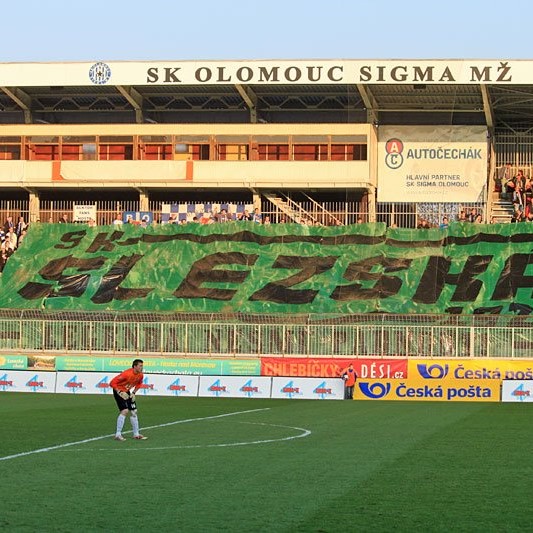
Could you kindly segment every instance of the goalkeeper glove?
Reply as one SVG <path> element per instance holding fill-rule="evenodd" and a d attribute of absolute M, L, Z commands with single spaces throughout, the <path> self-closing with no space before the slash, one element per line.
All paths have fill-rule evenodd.
<path fill-rule="evenodd" d="M 135 402 L 135 394 L 134 392 L 130 392 L 130 400 L 133 402 Z"/>
<path fill-rule="evenodd" d="M 129 396 L 127 392 L 123 391 L 118 391 L 119 396 L 123 399 L 126 400 L 130 399 L 129 398 Z"/>

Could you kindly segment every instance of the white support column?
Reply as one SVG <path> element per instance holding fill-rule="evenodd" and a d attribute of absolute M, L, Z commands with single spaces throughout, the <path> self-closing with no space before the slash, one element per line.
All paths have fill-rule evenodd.
<path fill-rule="evenodd" d="M 376 187 L 372 186 L 368 188 L 368 199 L 367 203 L 368 207 L 368 216 L 369 222 L 376 222 Z"/>
<path fill-rule="evenodd" d="M 40 218 L 40 199 L 38 191 L 31 189 L 33 190 L 28 190 L 29 194 L 29 218 L 28 222 L 31 223 L 37 222 Z M 44 220 L 40 222 L 45 222 Z"/>
<path fill-rule="evenodd" d="M 261 196 L 258 192 L 253 189 L 253 207 L 259 209 L 260 212 L 261 210 Z"/>
<path fill-rule="evenodd" d="M 144 189 L 138 189 L 139 193 L 139 210 L 142 211 L 149 211 L 149 196 L 148 192 Z"/>

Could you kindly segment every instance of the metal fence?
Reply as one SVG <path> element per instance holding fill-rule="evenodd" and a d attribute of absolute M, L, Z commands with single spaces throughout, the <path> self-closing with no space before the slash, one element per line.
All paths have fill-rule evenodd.
<path fill-rule="evenodd" d="M 475 202 L 451 203 L 424 202 L 416 203 L 377 203 L 376 212 L 376 222 L 383 222 L 388 226 L 396 226 L 402 228 L 408 228 L 412 229 L 417 227 L 421 221 L 425 220 L 430 227 L 439 227 L 445 216 L 449 222 L 454 222 L 462 219 L 461 212 L 466 216 L 470 215 L 473 210 L 482 216 L 483 222 L 488 222 L 490 218 L 486 202 L 482 200 Z"/>
<path fill-rule="evenodd" d="M 334 225 L 337 221 L 344 225 L 353 224 L 360 222 L 383 222 L 388 226 L 415 229 L 423 219 L 427 221 L 430 227 L 439 227 L 445 216 L 450 223 L 461 219 L 461 212 L 469 215 L 473 209 L 482 216 L 483 221 L 487 223 L 490 218 L 485 199 L 485 190 L 483 190 L 480 200 L 476 202 L 451 203 L 437 202 L 421 202 L 417 203 L 399 202 L 393 203 L 377 202 L 375 220 L 369 216 L 367 201 L 356 202 L 352 201 L 340 202 L 318 202 L 298 201 L 294 202 L 303 212 L 309 214 L 311 220 L 315 220 L 323 225 Z M 262 208 L 263 215 L 268 215 L 273 222 L 278 222 L 285 217 L 284 213 L 269 202 L 265 201 Z"/>
<path fill-rule="evenodd" d="M 495 136 L 495 145 L 496 166 L 501 167 L 508 164 L 512 166 L 512 169 L 515 175 L 517 169 L 521 169 L 525 171 L 526 175 L 530 175 L 533 168 L 533 131 L 530 129 L 520 131 L 498 131 Z"/>
<path fill-rule="evenodd" d="M 445 215 L 450 222 L 460 219 L 461 210 L 468 214 L 474 207 L 485 221 L 488 216 L 486 202 L 481 201 L 473 203 L 377 203 L 375 221 L 384 223 L 388 226 L 395 226 L 405 228 L 415 228 L 422 219 L 427 220 L 430 226 L 438 227 Z M 116 216 L 124 211 L 140 211 L 139 201 L 128 200 L 116 201 L 112 200 L 96 201 L 79 199 L 75 201 L 71 200 L 41 200 L 38 220 L 42 222 L 57 222 L 65 212 L 71 221 L 74 205 L 95 205 L 97 213 L 97 225 L 112 224 Z M 324 225 L 335 225 L 336 221 L 344 225 L 357 223 L 360 219 L 363 222 L 373 222 L 368 212 L 367 202 L 326 202 L 295 202 L 302 211 L 309 214 L 310 218 Z M 19 216 L 23 216 L 27 222 L 30 220 L 28 200 L 13 201 L 0 199 L 0 221 L 3 223 L 9 215 L 16 222 Z M 267 201 L 263 201 L 262 216 L 268 215 L 272 222 L 276 223 L 287 217 L 281 210 Z M 150 201 L 148 210 L 153 212 L 155 221 L 161 221 L 164 201 Z M 235 202 L 246 206 L 245 202 Z M 229 201 L 217 203 L 233 203 Z M 181 203 L 183 207 L 188 203 Z"/>
<path fill-rule="evenodd" d="M 481 357 L 516 358 L 531 357 L 533 350 L 533 319 L 527 316 L 433 315 L 353 315 L 343 316 L 315 315 L 281 315 L 143 314 L 54 312 L 2 310 L 0 314 L 0 351 L 5 353 L 120 354 L 179 356 L 224 356 L 359 357 Z"/>

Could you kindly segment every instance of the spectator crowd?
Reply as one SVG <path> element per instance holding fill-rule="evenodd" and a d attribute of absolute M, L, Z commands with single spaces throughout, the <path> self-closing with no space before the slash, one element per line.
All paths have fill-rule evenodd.
<path fill-rule="evenodd" d="M 496 189 L 503 198 L 512 201 L 514 212 L 512 222 L 533 222 L 533 207 L 532 203 L 533 197 L 533 183 L 531 177 L 525 176 L 523 170 L 518 170 L 516 174 L 512 176 L 511 165 L 507 165 L 500 170 L 497 182 Z"/>
<path fill-rule="evenodd" d="M 117 213 L 112 223 L 116 228 L 125 224 L 132 224 L 144 227 L 154 224 L 211 224 L 235 221 L 248 221 L 264 225 L 268 225 L 272 223 L 281 224 L 289 222 L 310 226 L 338 226 L 344 224 L 332 214 L 325 223 L 299 212 L 290 217 L 283 214 L 277 214 L 275 221 L 271 220 L 271 215 L 263 215 L 258 208 L 252 210 L 246 209 L 238 213 L 231 213 L 225 209 L 215 210 L 211 212 L 193 213 L 184 217 L 174 213 L 153 221 L 146 217 L 136 220 L 130 216 L 123 218 L 123 213 Z M 514 208 L 513 222 L 533 222 L 533 181 L 524 175 L 523 171 L 519 170 L 515 176 L 509 177 L 509 166 L 498 176 L 496 189 L 502 196 L 512 201 Z M 1 253 L 0 268 L 1 273 L 8 259 L 16 250 L 24 239 L 29 227 L 23 216 L 19 216 L 15 223 L 12 216 L 8 216 L 0 230 Z M 451 220 L 479 224 L 484 223 L 483 214 L 475 207 L 465 209 L 461 209 L 455 217 L 443 216 L 440 222 L 435 222 L 435 217 L 419 217 L 416 228 L 421 229 L 439 228 L 447 229 Z M 57 223 L 70 223 L 69 216 L 65 213 L 58 218 Z M 82 223 L 90 227 L 98 226 L 96 220 L 92 218 Z M 364 223 L 363 217 L 358 216 L 356 224 Z M 54 217 L 50 217 L 47 222 L 55 223 Z M 491 218 L 490 223 L 496 222 Z M 390 227 L 397 227 L 395 223 Z"/>
<path fill-rule="evenodd" d="M 8 216 L 4 224 L 0 230 L 1 255 L 0 262 L 0 271 L 1 273 L 8 259 L 15 251 L 24 239 L 28 229 L 28 225 L 22 216 L 18 217 L 18 221 L 16 223 L 11 216 Z"/>

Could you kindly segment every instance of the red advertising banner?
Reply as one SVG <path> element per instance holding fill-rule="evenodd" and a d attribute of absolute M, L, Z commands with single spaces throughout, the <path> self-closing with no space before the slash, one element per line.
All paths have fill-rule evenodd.
<path fill-rule="evenodd" d="M 357 374 L 360 379 L 406 379 L 408 375 L 408 359 L 350 358 L 336 359 L 320 358 L 299 358 L 261 357 L 261 376 L 328 377 L 339 377 L 342 370 L 352 363 Z"/>

